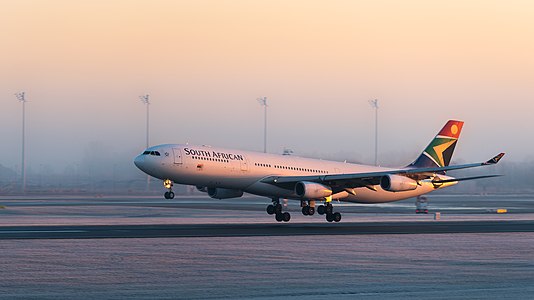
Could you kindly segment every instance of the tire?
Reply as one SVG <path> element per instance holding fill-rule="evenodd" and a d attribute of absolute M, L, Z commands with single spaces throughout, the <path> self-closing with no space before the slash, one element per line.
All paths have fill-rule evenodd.
<path fill-rule="evenodd" d="M 170 191 L 172 192 L 169 192 L 168 197 L 169 195 L 169 199 L 173 199 L 175 196 L 174 192 Z"/>
<path fill-rule="evenodd" d="M 315 212 L 315 208 L 314 207 L 310 207 L 309 205 L 308 210 L 308 215 L 314 215 Z"/>
<path fill-rule="evenodd" d="M 333 206 L 331 204 L 327 204 L 329 205 L 325 206 L 325 213 L 328 214 L 332 214 L 333 212 Z"/>
<path fill-rule="evenodd" d="M 169 196 L 169 192 L 165 192 L 164 194 L 164 198 L 166 199 L 170 199 Z"/>
<path fill-rule="evenodd" d="M 275 213 L 275 209 L 274 205 L 268 205 L 266 209 L 266 210 L 269 215 L 273 215 Z"/>
<path fill-rule="evenodd" d="M 280 204 L 276 204 L 275 207 L 275 213 L 280 214 L 282 210 L 282 205 Z"/>
<path fill-rule="evenodd" d="M 284 212 L 282 215 L 282 220 L 285 222 L 289 222 L 291 217 L 289 212 Z"/>
<path fill-rule="evenodd" d="M 275 216 L 276 221 L 281 222 L 283 219 L 283 215 L 281 213 L 277 213 Z"/>
<path fill-rule="evenodd" d="M 335 212 L 332 216 L 333 221 L 338 222 L 341 220 L 341 214 L 339 212 Z"/>
<path fill-rule="evenodd" d="M 302 206 L 302 214 L 305 216 L 309 215 L 309 213 L 308 206 L 304 206 L 303 208 Z"/>
<path fill-rule="evenodd" d="M 326 219 L 328 222 L 332 222 L 333 220 L 333 215 L 331 214 L 326 214 Z"/>
<path fill-rule="evenodd" d="M 325 206 L 323 205 L 319 205 L 317 209 L 317 211 L 319 215 L 323 215 L 325 212 Z"/>

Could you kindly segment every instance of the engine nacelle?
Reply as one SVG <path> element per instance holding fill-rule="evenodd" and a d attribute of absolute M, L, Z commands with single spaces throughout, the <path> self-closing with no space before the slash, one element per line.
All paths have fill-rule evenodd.
<path fill-rule="evenodd" d="M 295 192 L 299 197 L 309 199 L 316 199 L 328 197 L 332 195 L 332 189 L 329 187 L 318 183 L 312 182 L 300 181 L 295 186 Z"/>
<path fill-rule="evenodd" d="M 220 199 L 238 198 L 242 196 L 243 195 L 243 191 L 239 190 L 220 188 L 207 188 L 207 192 L 208 194 L 211 198 Z"/>
<path fill-rule="evenodd" d="M 207 193 L 208 192 L 208 188 L 204 186 L 196 186 L 196 188 L 198 191 Z"/>
<path fill-rule="evenodd" d="M 418 185 L 417 181 L 407 177 L 398 175 L 386 175 L 381 178 L 380 184 L 382 189 L 387 191 L 394 192 L 398 192 L 415 190 Z"/>

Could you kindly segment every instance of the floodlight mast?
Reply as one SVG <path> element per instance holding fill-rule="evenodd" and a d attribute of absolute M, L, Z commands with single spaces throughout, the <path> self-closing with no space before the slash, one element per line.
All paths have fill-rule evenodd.
<path fill-rule="evenodd" d="M 149 112 L 150 98 L 149 94 L 144 94 L 146 95 L 139 96 L 140 101 L 144 104 L 146 105 L 146 148 L 150 147 L 149 146 Z M 146 190 L 147 191 L 149 191 L 150 185 L 150 175 L 147 175 Z"/>
<path fill-rule="evenodd" d="M 26 167 L 25 146 L 25 102 L 26 104 L 25 92 L 19 92 L 15 94 L 16 97 L 22 104 L 22 151 L 21 156 L 22 154 L 21 163 L 21 179 L 22 183 L 21 188 L 22 193 L 25 194 L 26 192 L 26 171 L 25 173 Z"/>
<path fill-rule="evenodd" d="M 267 106 L 268 108 L 267 101 L 267 97 L 263 97 L 257 98 L 257 102 L 258 101 L 260 105 L 264 107 L 264 153 L 267 153 Z"/>
<path fill-rule="evenodd" d="M 146 105 L 146 148 L 150 147 L 149 146 L 149 111 L 150 99 L 149 94 L 147 94 L 145 95 L 139 96 L 140 99 L 142 103 Z"/>
<path fill-rule="evenodd" d="M 375 166 L 378 166 L 378 110 L 379 108 L 378 99 L 373 99 L 375 100 L 369 100 L 369 104 L 375 109 Z"/>

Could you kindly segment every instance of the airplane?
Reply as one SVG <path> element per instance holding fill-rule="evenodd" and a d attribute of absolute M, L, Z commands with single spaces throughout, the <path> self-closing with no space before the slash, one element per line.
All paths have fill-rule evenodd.
<path fill-rule="evenodd" d="M 327 222 L 340 222 L 341 214 L 333 209 L 332 200 L 359 203 L 386 203 L 415 197 L 454 185 L 461 181 L 495 177 L 502 175 L 484 175 L 471 177 L 457 178 L 445 175 L 447 171 L 494 165 L 503 157 L 503 152 L 485 162 L 455 165 L 449 165 L 464 123 L 463 121 L 449 120 L 415 161 L 405 167 L 399 168 L 390 168 L 298 157 L 291 155 L 281 155 L 185 144 L 164 144 L 150 147 L 134 159 L 134 164 L 145 173 L 162 180 L 167 191 L 163 196 L 167 199 L 174 199 L 172 188 L 174 183 L 196 186 L 199 191 L 205 192 L 211 197 L 217 199 L 239 198 L 247 193 L 271 198 L 272 203 L 267 206 L 267 214 L 274 215 L 277 222 L 288 222 L 291 217 L 290 212 L 284 211 L 280 199 L 301 200 L 302 214 L 308 216 L 314 215 L 316 202 L 323 203 L 317 206 L 317 214 L 325 215 Z"/>

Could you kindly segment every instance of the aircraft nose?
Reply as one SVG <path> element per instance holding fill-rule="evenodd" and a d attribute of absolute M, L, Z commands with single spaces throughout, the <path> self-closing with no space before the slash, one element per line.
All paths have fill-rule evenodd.
<path fill-rule="evenodd" d="M 142 155 L 138 155 L 136 158 L 135 156 L 134 163 L 139 169 L 144 171 L 143 167 L 144 165 L 144 156 Z"/>

